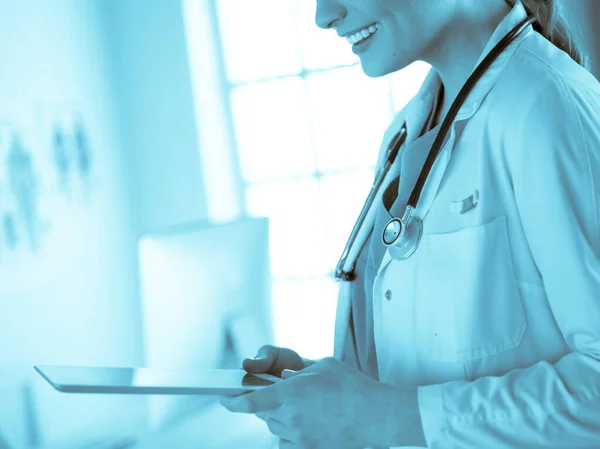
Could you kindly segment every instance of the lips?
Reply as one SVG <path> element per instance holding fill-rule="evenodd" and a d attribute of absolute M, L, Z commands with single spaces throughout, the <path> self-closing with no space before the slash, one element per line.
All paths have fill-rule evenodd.
<path fill-rule="evenodd" d="M 371 26 L 374 26 L 379 27 L 380 26 L 378 22 L 374 22 L 372 23 L 361 27 L 345 33 L 339 32 L 338 31 L 338 36 L 344 38 L 346 38 L 356 34 L 364 30 L 368 30 Z"/>
<path fill-rule="evenodd" d="M 363 41 L 368 39 L 378 31 L 380 25 L 376 24 L 368 27 L 352 35 L 347 36 L 346 39 L 349 43 L 353 44 L 357 44 Z"/>

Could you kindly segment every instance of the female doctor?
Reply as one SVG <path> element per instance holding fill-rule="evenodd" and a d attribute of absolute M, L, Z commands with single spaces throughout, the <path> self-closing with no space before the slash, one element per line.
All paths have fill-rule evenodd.
<path fill-rule="evenodd" d="M 417 96 L 395 118 L 384 136 L 377 169 L 380 174 L 388 160 L 388 144 L 401 136 L 403 143 L 375 199 L 368 227 L 371 231 L 342 286 L 338 309 L 334 357 L 316 361 L 304 359 L 288 348 L 263 347 L 256 358 L 243 361 L 246 371 L 280 374 L 285 380 L 256 392 L 221 400 L 230 411 L 257 414 L 280 439 L 280 448 L 346 448 L 385 447 L 476 448 L 599 448 L 600 439 L 600 83 L 581 66 L 582 58 L 558 14 L 554 0 L 317 0 L 316 23 L 323 28 L 334 28 L 341 37 L 361 33 L 369 38 L 352 46 L 368 76 L 379 77 L 401 69 L 419 59 L 433 66 Z M 423 183 L 421 177 L 432 147 L 438 152 Z M 393 242 L 403 227 L 409 237 L 405 246 Z M 487 61 L 489 66 L 472 81 L 475 70 Z M 472 83 L 467 95 L 463 87 Z"/>

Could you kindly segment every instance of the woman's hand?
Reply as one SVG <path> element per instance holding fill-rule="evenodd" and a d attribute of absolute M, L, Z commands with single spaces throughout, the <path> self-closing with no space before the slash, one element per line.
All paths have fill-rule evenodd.
<path fill-rule="evenodd" d="M 304 359 L 291 349 L 265 345 L 259 349 L 257 354 L 253 359 L 243 359 L 243 369 L 250 373 L 255 374 L 263 373 L 270 374 L 275 376 L 282 377 L 282 372 L 286 370 L 299 371 L 315 363 L 315 362 L 308 359 Z M 264 413 L 257 413 L 256 416 L 262 420 L 265 420 L 266 416 Z"/>
<path fill-rule="evenodd" d="M 233 412 L 258 414 L 262 416 L 272 433 L 281 438 L 280 448 L 343 449 L 361 449 L 365 447 L 384 447 L 419 444 L 423 442 L 420 419 L 418 412 L 416 390 L 401 390 L 388 385 L 379 383 L 333 358 L 326 358 L 290 377 L 271 386 L 246 394 L 221 400 L 222 405 Z"/>
<path fill-rule="evenodd" d="M 252 359 L 245 359 L 243 362 L 243 369 L 252 374 L 265 373 L 280 377 L 283 370 L 288 370 L 299 371 L 314 363 L 308 359 L 304 359 L 291 349 L 265 345 L 260 348 L 256 356 Z"/>

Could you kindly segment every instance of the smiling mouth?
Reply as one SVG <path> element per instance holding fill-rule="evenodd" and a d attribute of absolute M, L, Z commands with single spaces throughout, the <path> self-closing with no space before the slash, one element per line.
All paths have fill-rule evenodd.
<path fill-rule="evenodd" d="M 346 36 L 346 40 L 351 44 L 355 45 L 360 43 L 369 39 L 377 32 L 379 28 L 379 24 L 375 23 L 374 25 L 371 25 L 358 32 L 348 36 Z"/>
<path fill-rule="evenodd" d="M 375 33 L 372 34 L 368 36 L 368 37 L 361 40 L 353 44 L 353 47 L 362 45 L 363 44 L 369 41 L 373 37 Z"/>

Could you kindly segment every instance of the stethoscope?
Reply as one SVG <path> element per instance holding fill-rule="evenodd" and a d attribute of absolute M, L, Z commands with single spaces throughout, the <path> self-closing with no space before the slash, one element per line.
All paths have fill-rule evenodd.
<path fill-rule="evenodd" d="M 455 118 L 474 86 L 502 52 L 524 32 L 528 26 L 535 22 L 535 18 L 527 18 L 514 27 L 489 53 L 473 72 L 462 88 L 444 119 L 409 198 L 402 218 L 392 218 L 385 227 L 381 236 L 382 243 L 387 247 L 392 258 L 396 260 L 404 260 L 413 255 L 420 243 L 423 232 L 422 220 L 414 214 L 422 191 L 429 174 Z M 337 280 L 353 281 L 356 277 L 354 270 L 357 257 L 372 231 L 372 227 L 368 230 L 363 226 L 367 219 L 374 217 L 371 210 L 390 169 L 394 163 L 399 152 L 407 137 L 406 123 L 404 123 L 389 145 L 383 165 L 377 174 L 376 178 L 358 219 L 353 229 L 336 269 L 335 276 Z"/>

